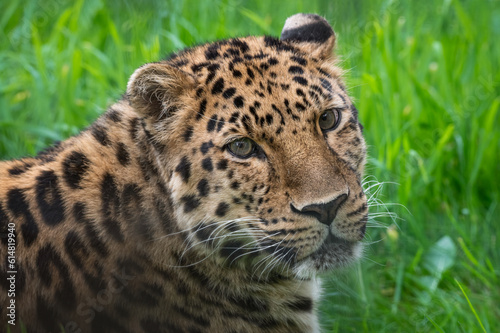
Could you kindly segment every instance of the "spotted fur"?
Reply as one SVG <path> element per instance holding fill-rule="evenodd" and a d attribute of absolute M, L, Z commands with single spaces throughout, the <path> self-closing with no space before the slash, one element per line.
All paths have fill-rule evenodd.
<path fill-rule="evenodd" d="M 360 183 L 365 160 L 365 147 L 357 111 L 347 94 L 332 52 L 336 38 L 329 24 L 318 15 L 298 14 L 287 20 L 280 39 L 266 36 L 229 39 L 186 49 L 162 61 L 141 66 L 131 77 L 125 95 L 85 131 L 33 157 L 0 163 L 0 225 L 1 239 L 0 290 L 0 313 L 6 319 L 9 269 L 7 259 L 8 234 L 16 240 L 16 325 L 9 328 L 15 333 L 23 322 L 30 332 L 84 332 L 319 332 L 316 311 L 321 288 L 316 274 L 348 264 L 359 257 L 367 219 L 367 202 Z M 229 149 L 231 142 L 248 137 L 254 144 L 250 156 L 239 156 Z M 323 131 L 319 121 L 326 110 L 336 110 L 336 126 Z"/>

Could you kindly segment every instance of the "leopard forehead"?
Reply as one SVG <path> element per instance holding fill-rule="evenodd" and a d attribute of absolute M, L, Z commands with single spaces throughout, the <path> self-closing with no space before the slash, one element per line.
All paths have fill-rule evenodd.
<path fill-rule="evenodd" d="M 344 108 L 352 106 L 341 79 L 341 69 L 335 65 L 335 61 L 332 56 L 325 59 L 312 57 L 295 45 L 270 37 L 248 37 L 211 43 L 183 51 L 167 59 L 169 63 L 195 78 L 197 85 L 192 89 L 189 103 L 193 109 L 182 116 L 181 127 L 188 124 L 184 137 L 190 139 L 193 132 L 207 133 L 211 137 L 213 132 L 223 134 L 218 136 L 220 141 L 229 141 L 228 137 L 248 136 L 257 142 L 273 143 L 285 131 L 296 133 L 305 129 L 305 125 L 314 122 L 320 112 L 332 108 Z M 357 112 L 353 112 L 354 121 L 357 122 Z"/>
<path fill-rule="evenodd" d="M 200 84 L 196 91 L 196 98 L 201 98 L 207 95 L 232 103 L 232 109 L 240 109 L 244 107 L 245 97 L 253 96 L 263 99 L 275 96 L 280 97 L 284 93 L 299 90 L 307 93 L 307 87 L 324 97 L 324 93 L 331 95 L 336 87 L 340 91 L 344 89 L 340 79 L 341 73 L 340 68 L 336 66 L 333 58 L 322 59 L 311 57 L 300 48 L 272 37 L 248 37 L 212 43 L 189 49 L 171 57 L 168 61 L 173 65 L 194 76 Z M 332 88 L 332 82 L 336 82 L 338 86 Z M 309 83 L 308 78 L 317 79 Z M 202 110 L 198 117 L 205 115 Z M 303 97 L 299 91 L 299 97 Z"/>

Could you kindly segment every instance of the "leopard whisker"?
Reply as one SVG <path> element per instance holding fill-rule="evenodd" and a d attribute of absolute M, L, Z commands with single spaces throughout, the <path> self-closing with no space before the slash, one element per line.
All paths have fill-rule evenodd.
<path fill-rule="evenodd" d="M 265 266 L 259 277 L 259 281 L 262 277 L 262 276 L 268 268 L 272 268 L 276 266 L 276 262 L 280 263 L 279 257 L 280 253 L 278 253 L 278 254 L 274 252 L 265 257 L 267 258 L 266 259 L 270 257 L 272 258 L 270 262 L 268 262 L 266 268 Z M 270 245 L 264 249 L 274 247 L 278 247 L 282 245 L 282 244 L 286 239 L 289 235 L 285 235 L 285 237 L 276 244 Z M 263 261 L 256 267 L 260 267 L 265 261 Z"/>
<path fill-rule="evenodd" d="M 182 268 L 191 267 L 200 263 L 204 261 L 210 257 L 220 249 L 216 246 L 213 250 L 202 259 L 196 262 L 192 263 L 188 265 L 179 265 L 175 266 L 171 265 L 168 267 L 177 268 Z M 199 245 L 203 243 L 208 241 L 210 240 L 205 240 L 197 243 L 196 243 L 187 249 L 185 249 L 179 259 L 180 260 L 182 259 L 187 252 L 195 246 Z M 224 238 L 228 235 L 217 236 L 218 239 L 223 238 Z M 244 234 L 242 238 L 246 239 L 248 235 Z M 238 240 L 238 237 L 233 238 Z"/>
<path fill-rule="evenodd" d="M 267 237 L 272 237 L 278 234 L 277 232 L 276 234 L 270 235 L 263 238 L 256 239 L 251 242 L 247 243 L 242 246 L 238 247 L 233 253 L 239 250 L 244 249 L 250 248 L 254 248 L 254 250 L 241 254 L 234 258 L 231 262 L 231 265 L 235 261 L 242 257 L 253 253 L 257 253 L 261 251 L 256 245 L 255 247 L 252 245 L 256 244 Z"/>
<path fill-rule="evenodd" d="M 191 249 L 200 245 L 204 243 L 209 243 L 215 241 L 213 240 L 218 240 L 228 238 L 226 237 L 237 235 L 241 235 L 241 238 L 247 238 L 249 233 L 245 230 L 239 230 L 227 234 L 219 235 L 217 234 L 213 236 L 206 239 L 200 241 L 194 242 L 188 247 L 184 250 L 182 255 L 181 256 L 182 259 L 183 255 L 190 251 Z M 234 239 L 238 239 L 238 237 L 233 237 Z M 216 245 L 216 251 L 218 247 Z"/>
<path fill-rule="evenodd" d="M 193 242 L 189 247 L 185 248 L 180 258 L 182 259 L 187 252 L 193 248 L 200 245 L 200 244 L 212 242 L 216 240 L 224 239 L 230 237 L 234 239 L 242 238 L 240 239 L 248 239 L 248 237 L 252 237 L 250 231 L 254 231 L 261 232 L 261 230 L 257 228 L 253 227 L 247 227 L 241 230 L 233 231 L 223 235 L 219 235 L 225 228 L 228 225 L 235 222 L 248 221 L 257 221 L 257 219 L 252 217 L 245 217 L 247 218 L 242 218 L 223 221 L 218 221 L 207 225 L 201 228 L 196 229 L 196 232 L 215 225 L 220 223 L 210 234 L 207 238 L 201 241 Z M 209 254 L 209 256 L 213 254 L 219 248 L 217 243 L 216 249 Z M 195 232 L 191 235 L 191 242 L 194 237 Z"/>

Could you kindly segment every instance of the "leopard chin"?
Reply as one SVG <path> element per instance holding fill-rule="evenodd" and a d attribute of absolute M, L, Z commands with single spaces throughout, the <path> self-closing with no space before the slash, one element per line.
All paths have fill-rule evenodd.
<path fill-rule="evenodd" d="M 350 241 L 337 237 L 330 232 L 319 248 L 315 252 L 296 263 L 293 270 L 296 277 L 303 279 L 310 278 L 317 274 L 327 273 L 339 269 L 348 267 L 361 258 L 363 250 L 363 243 L 359 241 Z"/>

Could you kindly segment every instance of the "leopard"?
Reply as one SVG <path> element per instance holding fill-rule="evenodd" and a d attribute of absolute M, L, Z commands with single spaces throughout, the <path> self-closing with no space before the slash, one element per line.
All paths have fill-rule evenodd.
<path fill-rule="evenodd" d="M 325 273 L 338 271 L 357 261 L 362 255 L 368 216 L 367 198 L 362 185 L 367 150 L 357 109 L 348 93 L 335 47 L 337 37 L 327 19 L 315 14 L 298 13 L 286 19 L 280 37 L 266 36 L 237 37 L 196 45 L 170 54 L 165 59 L 140 66 L 130 77 L 124 94 L 88 127 L 72 137 L 55 144 L 34 156 L 0 162 L 0 308 L 3 330 L 18 332 L 284 332 L 321 332 L 318 310 L 322 292 L 321 281 Z"/>

